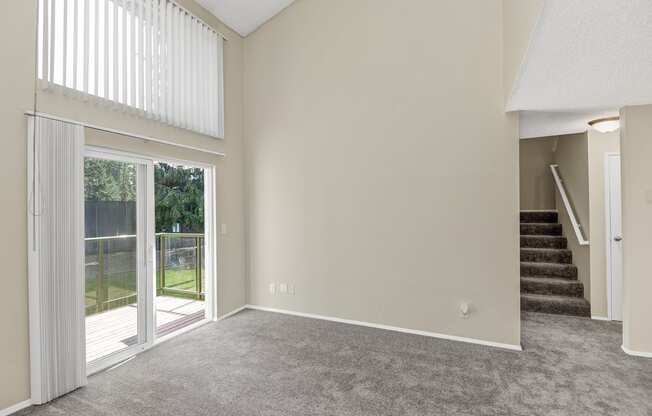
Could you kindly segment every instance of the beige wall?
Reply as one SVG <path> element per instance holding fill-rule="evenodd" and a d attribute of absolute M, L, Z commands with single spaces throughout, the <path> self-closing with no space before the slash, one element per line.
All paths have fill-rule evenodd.
<path fill-rule="evenodd" d="M 520 321 L 518 263 L 518 166 L 516 117 L 504 115 L 502 1 L 416 0 L 408 3 L 391 0 L 300 0 L 245 40 L 245 99 L 249 218 L 249 301 L 254 304 L 519 345 Z M 296 295 L 271 295 L 269 283 L 287 283 L 295 286 Z M 470 319 L 460 319 L 458 308 L 463 300 L 475 305 Z"/>
<path fill-rule="evenodd" d="M 605 215 L 605 153 L 618 153 L 620 149 L 620 132 L 600 133 L 592 129 L 588 132 L 589 184 L 590 208 L 590 278 L 591 282 L 590 293 L 591 312 L 593 316 L 606 318 L 608 314 L 607 295 L 606 243 L 606 237 L 607 229 Z"/>
<path fill-rule="evenodd" d="M 588 136 L 586 132 L 578 134 L 559 136 L 555 158 L 555 162 L 559 165 L 558 169 L 577 219 L 581 226 L 585 239 L 590 241 L 589 190 L 588 145 Z M 556 191 L 556 207 L 559 213 L 560 222 L 563 227 L 564 233 L 568 240 L 568 246 L 573 252 L 573 262 L 578 268 L 578 278 L 584 285 L 584 296 L 587 300 L 591 301 L 590 256 L 589 246 L 580 246 L 568 214 L 558 191 Z"/>
<path fill-rule="evenodd" d="M 621 134 L 621 149 L 623 236 L 624 293 L 623 300 L 623 346 L 632 351 L 652 354 L 652 303 L 649 298 L 652 291 L 652 276 L 650 263 L 652 243 L 652 106 L 641 106 L 627 107 L 621 110 L 622 125 Z"/>
<path fill-rule="evenodd" d="M 3 208 L 4 232 L 7 237 L 2 239 L 0 250 L 4 273 L 3 284 L 3 300 L 0 304 L 0 327 L 4 334 L 0 342 L 0 410 L 29 398 L 29 358 L 28 353 L 26 203 L 26 122 L 23 113 L 33 108 L 35 25 L 36 12 L 35 1 L 16 1 L 11 3 L 10 11 L 0 17 L 0 50 L 2 63 L 0 81 L 0 123 L 3 127 L 3 143 L 0 161 L 5 182 L 0 204 Z M 228 224 L 229 234 L 221 239 L 221 253 L 220 312 L 225 313 L 245 304 L 244 281 L 244 223 L 242 143 L 242 39 L 217 21 L 214 17 L 191 1 L 181 0 L 182 4 L 229 37 L 225 50 L 226 129 L 225 140 L 220 141 L 185 131 L 49 93 L 38 93 L 38 111 L 119 129 L 222 151 L 228 154 L 224 160 L 216 161 L 218 189 L 217 193 L 220 221 Z M 89 140 L 109 142 L 109 137 L 96 136 L 91 131 Z M 119 142 L 137 144 L 121 138 Z"/>
<path fill-rule="evenodd" d="M 520 171 L 520 210 L 534 210 L 555 209 L 555 188 L 551 173 L 550 166 L 555 163 L 555 154 L 558 138 L 558 136 L 550 137 L 520 140 L 519 145 Z"/>

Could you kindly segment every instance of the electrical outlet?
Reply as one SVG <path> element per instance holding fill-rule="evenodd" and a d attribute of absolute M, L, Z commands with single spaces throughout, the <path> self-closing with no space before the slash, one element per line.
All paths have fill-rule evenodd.
<path fill-rule="evenodd" d="M 280 286 L 280 293 L 284 294 L 288 293 L 288 287 L 286 283 L 281 283 Z"/>
<path fill-rule="evenodd" d="M 269 290 L 272 295 L 276 294 L 276 285 L 273 283 L 272 282 L 269 286 Z"/>

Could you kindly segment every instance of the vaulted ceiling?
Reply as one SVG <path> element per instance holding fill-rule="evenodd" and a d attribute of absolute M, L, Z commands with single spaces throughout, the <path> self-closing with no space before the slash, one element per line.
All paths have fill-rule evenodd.
<path fill-rule="evenodd" d="M 294 0 L 197 0 L 200 4 L 220 19 L 225 24 L 243 36 L 247 36 L 258 28 L 267 21 L 294 2 Z"/>
<path fill-rule="evenodd" d="M 545 133 L 537 127 L 557 125 L 560 130 L 575 130 L 586 127 L 586 122 L 597 115 L 617 113 L 624 105 L 652 104 L 652 0 L 546 0 L 541 15 L 532 35 L 527 53 L 507 109 L 512 110 L 527 110 L 522 119 L 527 135 Z"/>

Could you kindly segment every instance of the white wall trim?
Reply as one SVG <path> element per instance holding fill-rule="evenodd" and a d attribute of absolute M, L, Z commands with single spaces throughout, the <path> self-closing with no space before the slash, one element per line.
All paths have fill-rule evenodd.
<path fill-rule="evenodd" d="M 592 321 L 593 320 L 604 321 L 611 321 L 611 319 L 607 317 L 597 316 L 591 316 Z"/>
<path fill-rule="evenodd" d="M 652 358 L 652 352 L 642 352 L 631 350 L 622 345 L 621 347 L 624 352 L 629 355 L 632 356 L 647 358 Z"/>
<path fill-rule="evenodd" d="M 8 416 L 31 406 L 31 399 L 29 399 L 22 402 L 16 404 L 7 408 L 0 410 L 0 416 Z"/>
<path fill-rule="evenodd" d="M 247 305 L 245 305 L 230 312 L 216 319 L 215 322 L 219 322 L 220 321 L 225 320 L 249 308 Z"/>
<path fill-rule="evenodd" d="M 334 322 L 352 325 L 361 326 L 403 333 L 441 339 L 468 343 L 510 350 L 517 351 L 522 351 L 522 345 L 500 343 L 489 341 L 451 335 L 442 334 L 425 331 L 408 329 L 404 328 L 366 322 L 338 318 L 320 315 L 296 312 L 292 311 L 265 307 L 253 305 L 248 305 L 244 308 L 248 309 L 288 315 Z"/>

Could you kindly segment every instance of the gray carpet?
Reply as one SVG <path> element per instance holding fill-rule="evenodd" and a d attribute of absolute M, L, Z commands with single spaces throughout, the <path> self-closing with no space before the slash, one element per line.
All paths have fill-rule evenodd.
<path fill-rule="evenodd" d="M 525 351 L 521 353 L 347 325 L 247 310 L 221 323 L 208 325 L 162 345 L 117 368 L 90 378 L 90 385 L 46 406 L 25 410 L 20 415 L 168 415 L 183 416 L 206 415 L 507 415 L 652 415 L 652 360 L 627 356 L 620 350 L 621 328 L 619 324 L 594 321 L 582 318 L 524 313 L 523 334 Z"/>

